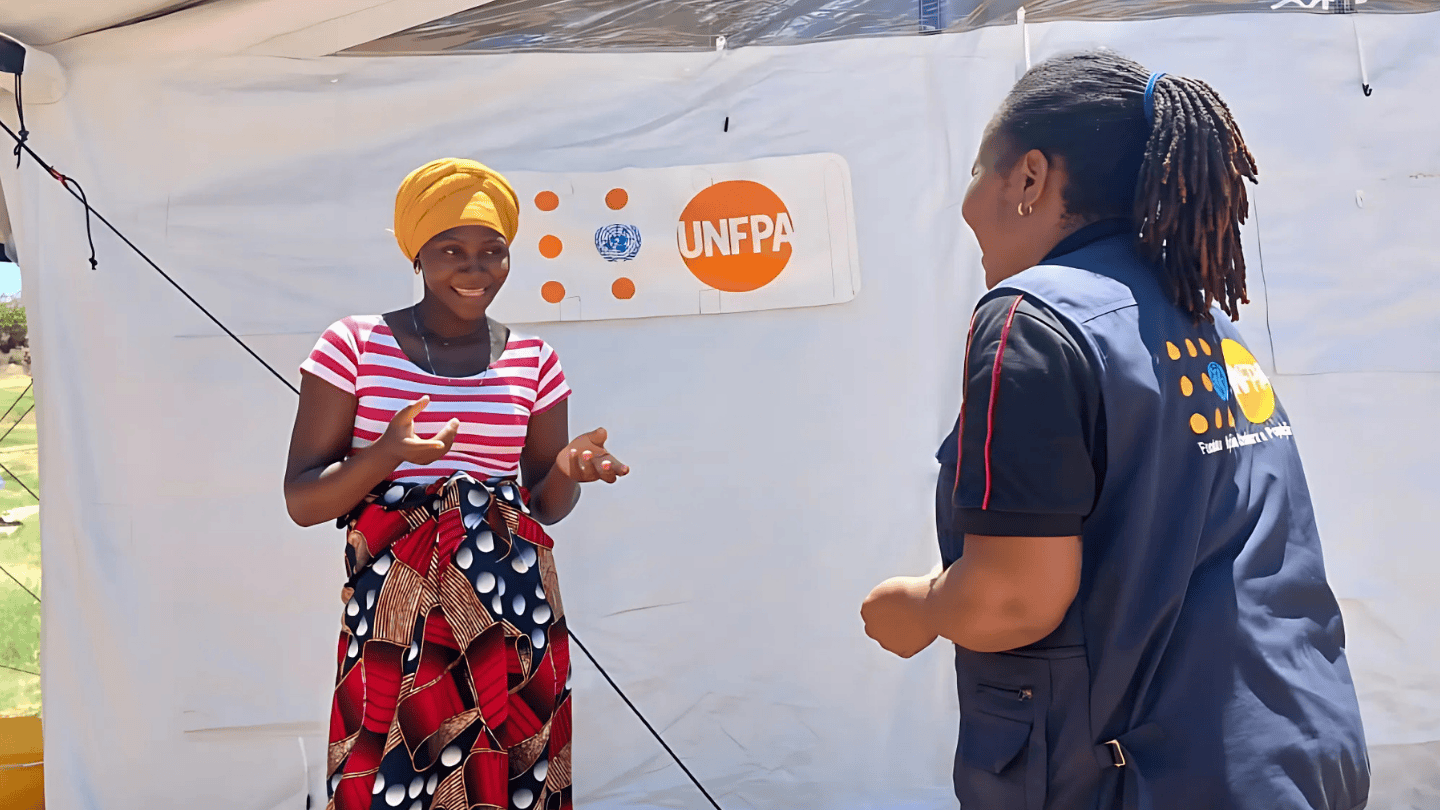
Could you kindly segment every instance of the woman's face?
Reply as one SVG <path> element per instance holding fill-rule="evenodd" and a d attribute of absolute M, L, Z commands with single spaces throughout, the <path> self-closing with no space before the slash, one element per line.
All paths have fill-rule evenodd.
<path fill-rule="evenodd" d="M 1056 165 L 1049 162 L 1042 153 L 1032 150 L 1004 166 L 1003 136 L 995 134 L 993 126 L 987 131 L 972 169 L 972 177 L 962 205 L 962 216 L 975 235 L 981 249 L 987 288 L 991 288 L 1008 278 L 1040 262 L 1059 240 L 1058 232 L 1065 211 L 1058 191 L 1063 179 Z"/>
<path fill-rule="evenodd" d="M 423 274 L 428 296 L 465 320 L 480 320 L 508 276 L 509 270 L 509 246 L 504 236 L 490 227 L 478 225 L 464 225 L 447 230 L 429 240 L 419 252 L 418 259 Z"/>

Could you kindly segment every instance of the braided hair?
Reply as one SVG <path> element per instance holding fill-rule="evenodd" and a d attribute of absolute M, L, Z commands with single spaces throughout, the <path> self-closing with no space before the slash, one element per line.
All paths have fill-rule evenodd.
<path fill-rule="evenodd" d="M 1137 63 L 1106 50 L 1060 56 L 1035 65 L 1011 90 L 990 127 L 1002 137 L 1002 163 L 1009 165 L 1033 148 L 1063 163 L 1069 178 L 1062 195 L 1068 215 L 1084 223 L 1121 216 L 1135 221 L 1140 252 L 1158 268 L 1177 305 L 1200 321 L 1213 321 L 1211 306 L 1216 303 L 1233 320 L 1238 320 L 1239 304 L 1248 303 L 1240 230 L 1250 208 L 1244 180 L 1256 182 L 1257 166 L 1226 104 L 1206 82 L 1166 74 L 1155 83 L 1153 94 L 1153 117 L 1147 117 L 1145 93 L 1150 74 Z"/>

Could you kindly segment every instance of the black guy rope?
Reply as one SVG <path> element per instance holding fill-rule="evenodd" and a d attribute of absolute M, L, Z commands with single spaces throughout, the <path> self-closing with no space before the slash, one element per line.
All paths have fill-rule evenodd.
<path fill-rule="evenodd" d="M 298 389 L 196 299 L 127 237 L 89 204 L 82 190 L 77 191 L 80 185 L 47 163 L 4 122 L 0 120 L 0 128 L 17 141 L 17 148 L 21 148 L 85 207 L 88 216 L 94 216 L 143 260 L 148 264 L 230 338 L 274 375 L 282 384 L 298 395 Z M 93 245 L 92 241 L 92 268 L 97 264 L 93 256 Z"/>
<path fill-rule="evenodd" d="M 17 578 L 3 567 L 0 567 L 0 572 L 2 572 L 24 590 L 38 602 L 42 601 L 40 597 L 32 591 Z"/>
<path fill-rule="evenodd" d="M 2 464 L 0 464 L 0 470 L 14 479 L 35 499 L 38 505 L 40 500 L 39 496 L 35 493 L 15 474 Z"/>
<path fill-rule="evenodd" d="M 3 421 L 14 409 L 18 404 L 31 389 L 33 386 L 33 380 L 21 393 L 7 410 L 4 415 L 0 415 L 0 421 Z"/>
<path fill-rule="evenodd" d="M 1 668 L 30 675 L 39 676 L 39 672 L 19 668 L 3 664 L 0 664 L 0 668 Z"/>
<path fill-rule="evenodd" d="M 127 246 L 213 322 L 221 330 L 295 394 L 300 391 L 286 378 L 206 308 L 181 285 L 102 215 L 91 206 L 77 182 L 61 173 L 45 161 L 13 130 L 1 120 L 0 126 L 16 143 L 17 156 L 22 152 L 28 155 L 84 206 L 87 213 L 87 237 L 89 230 L 89 217 L 93 215 Z M 723 810 L 716 801 L 602 666 L 571 630 L 569 636 L 650 733 L 702 794 L 715 810 Z M 0 464 L 0 469 L 8 473 L 39 502 L 39 497 Z M 93 239 L 90 244 L 92 253 L 91 262 L 93 270 L 95 264 Z"/>
<path fill-rule="evenodd" d="M 32 404 L 29 409 L 20 416 L 6 431 L 3 435 L 0 435 L 0 443 L 11 434 L 10 433 L 34 410 L 34 405 Z M 3 421 L 4 417 L 0 417 L 0 421 Z"/>
<path fill-rule="evenodd" d="M 16 159 L 16 169 L 20 168 L 22 160 L 22 148 L 30 135 L 25 125 L 23 101 L 23 83 L 20 73 L 15 73 L 14 92 L 16 99 L 17 112 L 19 121 L 19 132 L 16 136 L 17 144 L 13 152 Z"/>

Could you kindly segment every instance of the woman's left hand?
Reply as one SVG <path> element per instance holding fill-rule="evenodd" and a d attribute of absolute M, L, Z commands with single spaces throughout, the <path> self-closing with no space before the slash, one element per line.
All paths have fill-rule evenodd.
<path fill-rule="evenodd" d="M 861 613 L 867 635 L 878 642 L 884 649 L 903 658 L 913 657 L 934 642 L 938 634 L 930 629 L 925 614 L 925 603 L 933 577 L 895 577 L 883 582 L 872 590 L 862 604 Z"/>
<path fill-rule="evenodd" d="M 628 474 L 631 469 L 608 452 L 604 445 L 608 438 L 608 432 L 603 428 L 599 428 L 576 438 L 559 453 L 556 459 L 556 466 L 564 475 L 577 483 L 585 483 L 599 480 L 612 484 L 620 477 Z"/>

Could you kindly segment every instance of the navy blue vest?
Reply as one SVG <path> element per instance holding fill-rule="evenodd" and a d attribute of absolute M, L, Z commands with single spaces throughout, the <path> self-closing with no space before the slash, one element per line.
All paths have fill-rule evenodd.
<path fill-rule="evenodd" d="M 1171 300 L 1134 248 L 1133 236 L 1121 235 L 1097 241 L 1005 281 L 992 295 L 1023 293 L 1055 310 L 1100 374 L 1104 427 L 1093 453 L 1104 483 L 1083 528 L 1083 570 L 1079 595 L 1056 633 L 1031 647 L 1007 653 L 978 653 L 956 648 L 962 722 L 954 779 L 964 810 L 1270 810 L 1296 808 L 1350 810 L 1365 805 L 1370 774 L 1358 706 L 1346 659 L 1340 609 L 1326 581 L 1314 515 L 1290 422 L 1273 389 L 1236 329 L 1217 309 L 1214 324 L 1195 324 Z"/>

